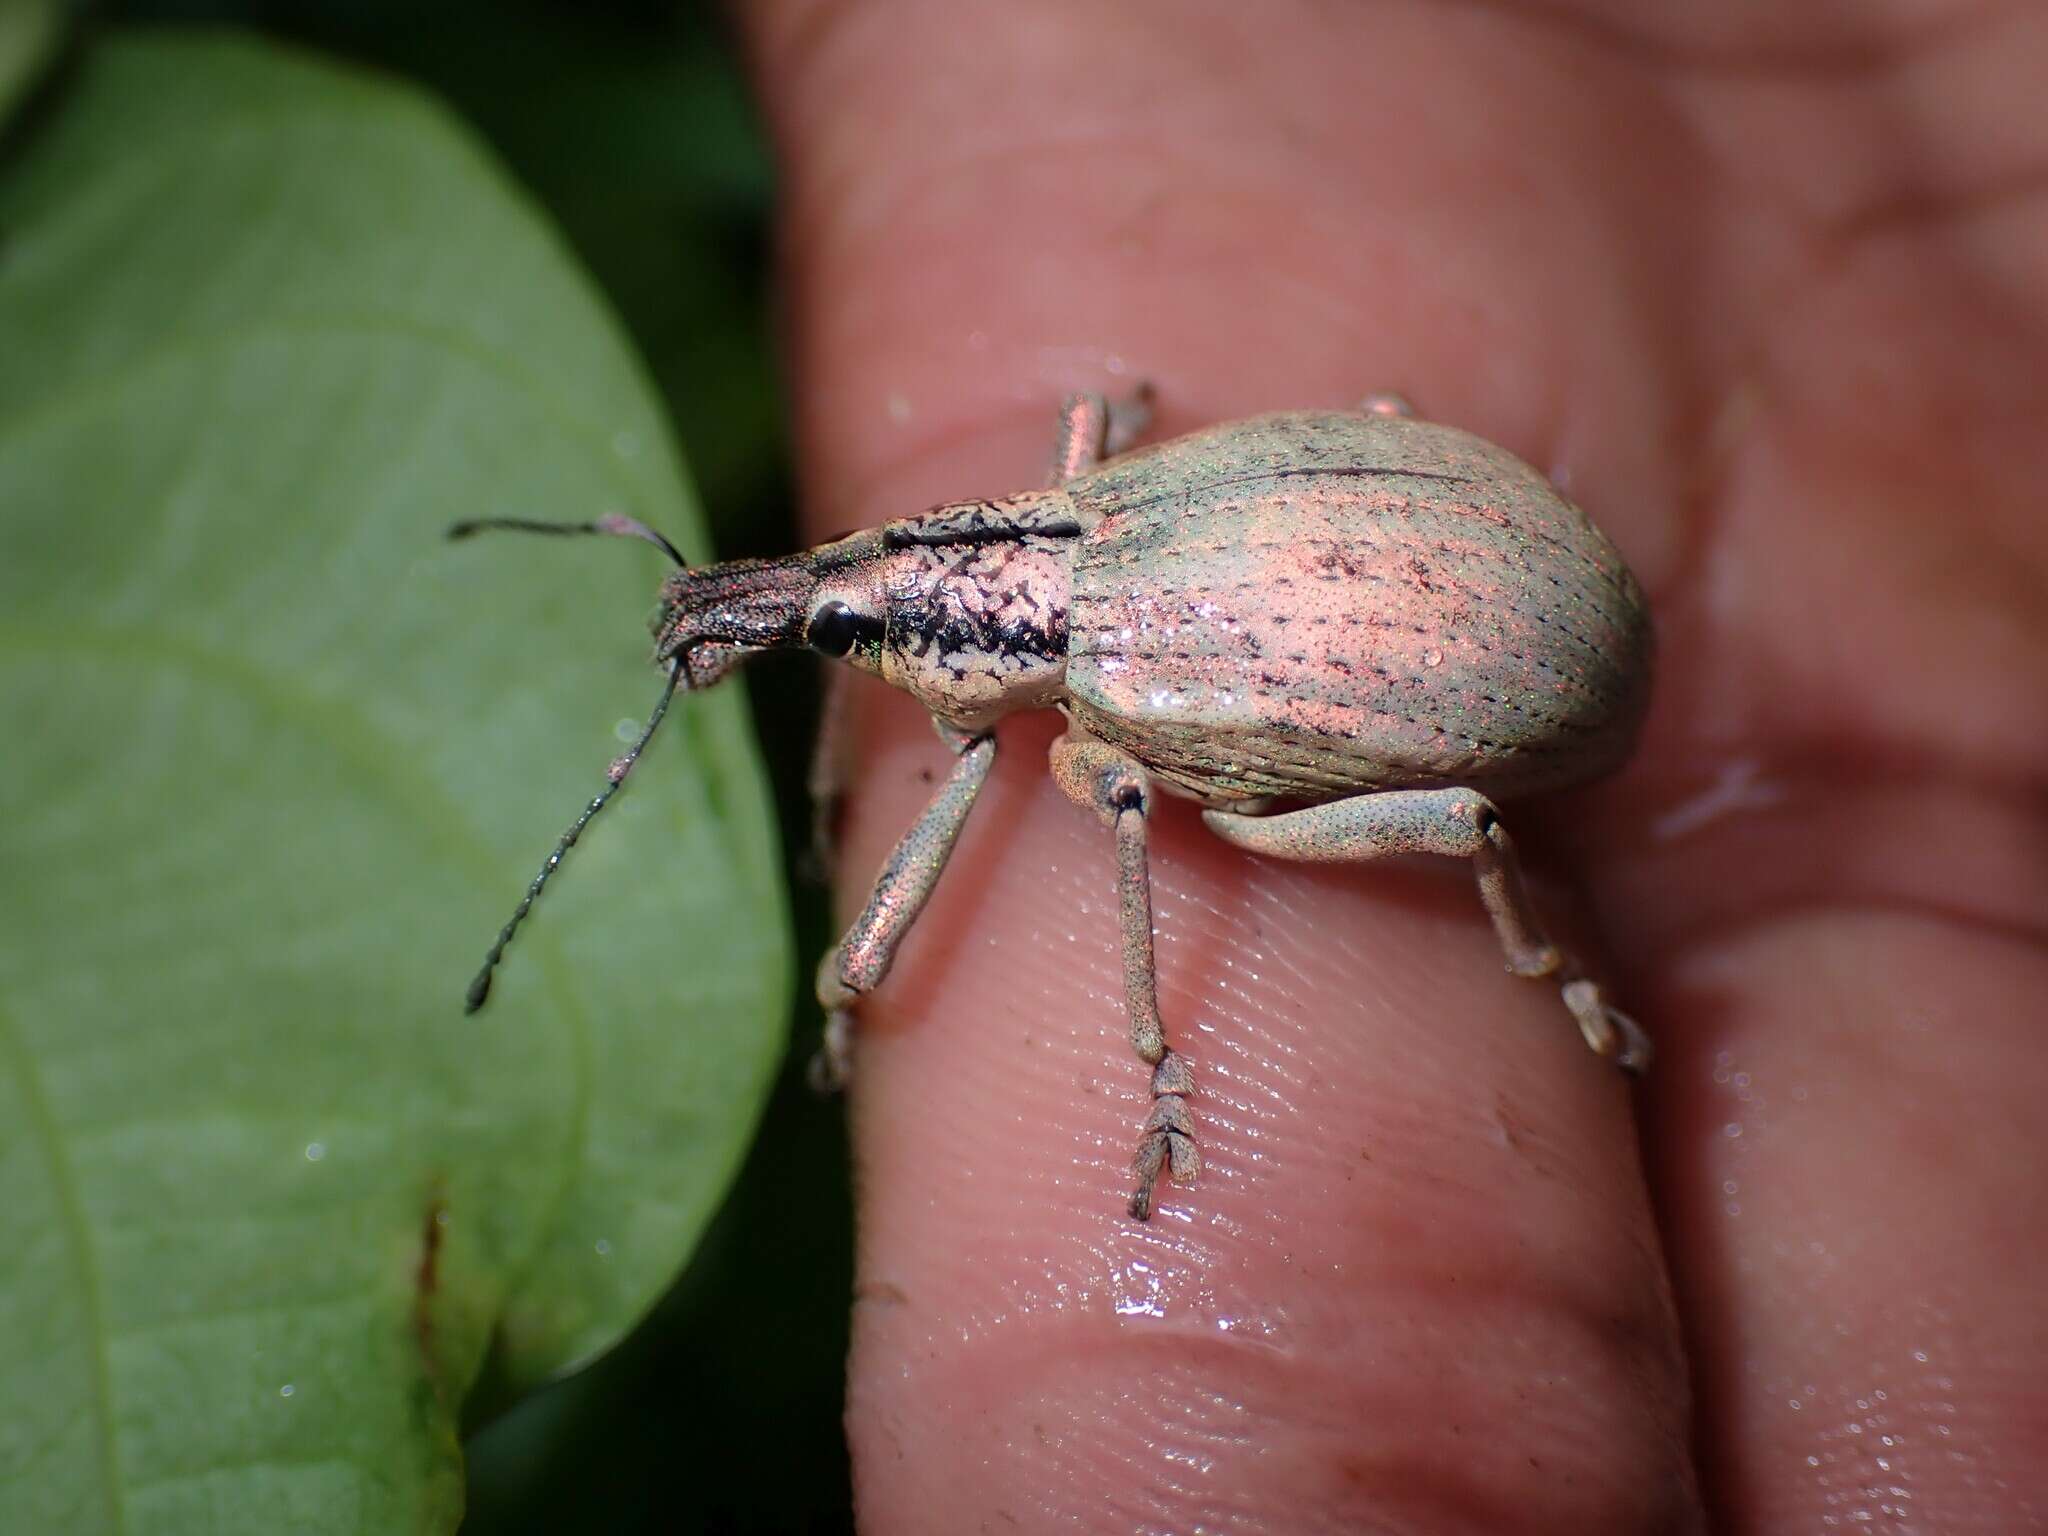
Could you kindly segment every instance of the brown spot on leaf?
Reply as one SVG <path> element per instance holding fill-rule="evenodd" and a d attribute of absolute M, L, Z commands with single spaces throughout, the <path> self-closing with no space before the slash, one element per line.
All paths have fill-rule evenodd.
<path fill-rule="evenodd" d="M 438 1396 L 446 1397 L 434 1349 L 434 1326 L 433 1303 L 440 1286 L 440 1263 L 444 1236 L 450 1219 L 445 1197 L 437 1191 L 429 1199 L 422 1222 L 419 1255 L 415 1270 L 412 1318 L 413 1331 L 426 1373 Z"/>

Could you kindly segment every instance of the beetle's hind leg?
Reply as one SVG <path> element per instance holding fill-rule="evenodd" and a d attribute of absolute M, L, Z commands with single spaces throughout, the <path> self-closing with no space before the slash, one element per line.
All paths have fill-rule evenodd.
<path fill-rule="evenodd" d="M 1268 856 L 1311 862 L 1356 862 L 1391 854 L 1424 853 L 1469 858 L 1474 864 L 1480 894 L 1512 973 L 1530 979 L 1554 978 L 1561 983 L 1562 998 L 1590 1049 L 1634 1074 L 1647 1069 L 1652 1045 L 1637 1023 L 1607 1002 L 1599 983 L 1582 975 L 1546 937 L 1523 885 L 1519 864 L 1497 809 L 1487 797 L 1467 788 L 1373 792 L 1275 816 L 1248 816 L 1213 810 L 1202 813 L 1211 830 L 1233 844 Z"/>
<path fill-rule="evenodd" d="M 1187 1100 L 1195 1084 L 1186 1060 L 1167 1047 L 1158 1009 L 1147 852 L 1147 830 L 1151 798 L 1149 777 L 1134 759 L 1108 745 L 1070 730 L 1051 749 L 1052 776 L 1066 795 L 1100 816 L 1116 835 L 1122 957 L 1132 1046 L 1150 1067 L 1153 1102 L 1134 1163 L 1139 1178 L 1128 1207 L 1132 1217 L 1146 1221 L 1153 1210 L 1155 1185 L 1162 1170 L 1176 1183 L 1192 1182 L 1201 1164 Z"/>

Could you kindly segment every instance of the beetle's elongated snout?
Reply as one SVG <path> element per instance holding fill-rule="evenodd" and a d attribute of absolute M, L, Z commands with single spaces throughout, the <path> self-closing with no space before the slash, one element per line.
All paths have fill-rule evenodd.
<path fill-rule="evenodd" d="M 681 569 L 668 574 L 662 585 L 659 610 L 653 622 L 656 662 L 665 665 L 680 656 L 699 687 L 709 680 L 706 674 L 722 675 L 741 654 L 754 651 L 802 645 L 809 600 L 818 580 L 802 556 L 770 560 L 736 560 L 698 569 Z"/>
<path fill-rule="evenodd" d="M 855 536 L 812 550 L 774 559 L 739 559 L 701 568 L 673 570 L 663 581 L 659 609 L 652 625 L 657 665 L 682 662 L 686 686 L 702 688 L 720 679 L 749 654 L 766 650 L 802 648 L 821 640 L 812 628 L 831 594 L 858 597 L 864 609 L 874 600 L 858 573 L 874 559 L 876 540 L 872 534 Z M 842 654 L 827 645 L 828 654 Z"/>

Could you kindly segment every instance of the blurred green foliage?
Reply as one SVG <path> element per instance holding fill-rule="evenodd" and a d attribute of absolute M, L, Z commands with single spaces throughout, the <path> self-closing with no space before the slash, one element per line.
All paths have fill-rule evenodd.
<path fill-rule="evenodd" d="M 126 22 L 227 23 L 378 69 L 437 95 L 486 138 L 596 278 L 660 390 L 725 555 L 786 548 L 794 535 L 768 332 L 769 165 L 732 50 L 709 9 L 641 4 L 435 4 L 133 0 L 104 7 L 75 37 L 72 68 Z M 681 1280 L 633 1337 L 589 1369 L 523 1399 L 517 1356 L 495 1356 L 468 1428 L 469 1532 L 849 1530 L 847 1474 L 840 1423 L 851 1245 L 841 1118 L 798 1082 L 816 1022 L 806 1014 L 741 1177 Z M 573 693 L 638 661 L 649 571 L 624 548 L 507 544 L 463 550 L 463 584 L 499 593 L 507 632 L 489 637 L 498 665 L 456 654 L 484 711 L 510 712 L 527 735 L 586 769 L 604 749 L 572 720 L 539 721 L 507 703 L 507 681 L 535 668 Z M 668 858 L 635 867 L 631 828 L 613 844 L 624 856 L 605 870 L 591 845 L 578 852 L 580 899 L 551 892 L 547 917 L 566 951 L 573 918 L 676 936 L 673 902 L 690 898 L 691 815 L 668 769 L 646 775 L 613 815 L 657 816 Z M 760 722 L 790 848 L 803 822 L 798 788 L 809 718 L 808 672 L 799 686 L 761 690 Z M 657 1002 L 701 986 L 705 972 L 674 947 L 603 983 L 604 994 Z M 575 806 L 536 812 L 491 808 L 492 838 L 537 846 Z M 813 955 L 826 938 L 823 900 L 808 892 L 798 899 L 798 955 Z M 564 780 L 532 756 L 509 766 L 531 800 Z M 520 1051 L 502 996 L 483 1019 L 492 1051 Z M 519 752 L 504 721 L 467 737 L 473 749 Z M 659 1147 L 648 1150 L 648 1179 L 716 1178 L 717 1169 L 664 1169 Z M 463 915 L 462 961 L 490 935 Z M 559 640 L 521 631 L 572 620 L 577 637 Z M 628 707 L 644 709 L 647 677 L 633 675 Z M 783 951 L 781 988 L 798 991 L 796 969 Z"/>
<path fill-rule="evenodd" d="M 0 127 L 5 125 L 16 105 L 26 96 L 54 53 L 62 37 L 63 19 L 57 0 L 5 0 L 0 5 Z"/>

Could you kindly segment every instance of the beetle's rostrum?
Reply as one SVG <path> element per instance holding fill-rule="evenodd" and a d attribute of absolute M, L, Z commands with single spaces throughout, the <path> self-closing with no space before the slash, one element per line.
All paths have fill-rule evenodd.
<path fill-rule="evenodd" d="M 1157 791 L 1197 800 L 1213 833 L 1269 857 L 1331 862 L 1419 852 L 1469 858 L 1510 972 L 1552 981 L 1590 1048 L 1633 1072 L 1648 1065 L 1648 1038 L 1544 936 L 1494 798 L 1562 787 L 1612 771 L 1631 750 L 1648 702 L 1652 634 L 1641 588 L 1611 542 L 1533 468 L 1472 434 L 1414 419 L 1390 396 L 1354 412 L 1284 412 L 1210 428 L 1135 451 L 1149 396 L 1111 405 L 1079 395 L 1063 408 L 1050 486 L 999 499 L 949 504 L 789 556 L 688 568 L 663 536 L 622 515 L 577 525 L 495 520 L 457 525 L 635 536 L 672 555 L 652 633 L 667 687 L 639 740 L 547 859 L 471 987 L 470 1008 L 480 1007 L 506 945 L 564 855 L 629 772 L 676 691 L 710 686 L 755 652 L 803 647 L 878 676 L 920 701 L 954 755 L 954 766 L 884 865 L 864 909 L 820 967 L 816 992 L 828 1015 L 822 1076 L 844 1081 L 855 1001 L 878 985 L 936 884 L 995 757 L 994 723 L 1019 709 L 1058 708 L 1068 725 L 1050 753 L 1054 781 L 1115 834 L 1125 995 L 1134 1048 L 1152 1070 L 1153 1107 L 1140 1137 L 1131 1215 L 1149 1217 L 1159 1175 L 1187 1183 L 1199 1172 L 1191 1065 L 1168 1045 L 1157 1009 L 1146 840 Z M 814 792 L 836 796 L 836 752 L 822 741 Z"/>

